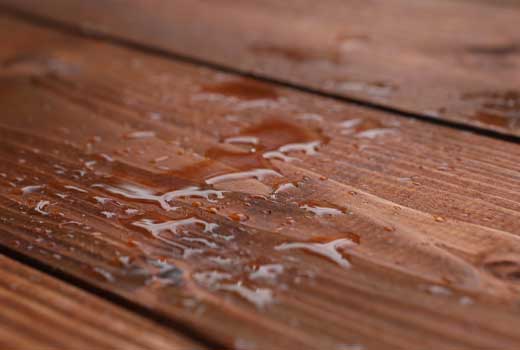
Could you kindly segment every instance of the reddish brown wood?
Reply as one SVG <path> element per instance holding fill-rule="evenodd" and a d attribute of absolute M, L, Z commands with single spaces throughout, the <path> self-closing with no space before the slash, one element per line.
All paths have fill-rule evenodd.
<path fill-rule="evenodd" d="M 151 349 L 203 349 L 201 345 L 189 340 L 170 329 L 166 329 L 145 319 L 117 307 L 105 301 L 14 261 L 0 254 L 0 301 L 2 308 L 0 315 L 0 346 L 4 349 L 20 350 L 33 349 Z"/>
<path fill-rule="evenodd" d="M 53 0 L 1 0 L 3 4 L 85 28 L 92 32 L 107 34 L 249 72 L 414 113 L 476 126 L 518 136 L 520 132 L 520 33 L 517 29 L 520 8 L 495 1 L 412 1 L 406 0 L 376 1 L 312 0 L 298 1 L 170 0 L 111 1 Z"/>
<path fill-rule="evenodd" d="M 329 349 L 361 346 L 365 349 L 464 349 L 487 348 L 517 349 L 520 339 L 513 325 L 518 321 L 520 147 L 514 144 L 389 115 L 157 57 L 102 42 L 78 38 L 2 17 L 0 91 L 0 243 L 157 312 L 226 347 Z M 260 169 L 281 175 L 224 181 L 221 175 Z M 177 191 L 194 185 L 212 193 L 209 199 L 201 198 L 207 191 L 181 196 Z M 309 152 L 293 151 L 295 143 Z"/>

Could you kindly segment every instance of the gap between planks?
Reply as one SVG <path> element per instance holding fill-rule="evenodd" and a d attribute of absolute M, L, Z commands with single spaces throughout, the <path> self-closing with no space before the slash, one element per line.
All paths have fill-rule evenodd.
<path fill-rule="evenodd" d="M 194 328 L 187 327 L 183 323 L 177 322 L 173 319 L 160 313 L 133 302 L 129 299 L 95 285 L 86 280 L 80 278 L 68 273 L 64 270 L 60 270 L 42 261 L 12 249 L 4 245 L 0 245 L 0 259 L 2 255 L 19 263 L 65 283 L 102 299 L 132 313 L 151 321 L 161 327 L 167 328 L 173 332 L 181 334 L 195 343 L 201 344 L 202 348 L 215 349 L 220 349 L 224 348 L 222 343 L 215 342 L 200 334 L 198 334 Z"/>

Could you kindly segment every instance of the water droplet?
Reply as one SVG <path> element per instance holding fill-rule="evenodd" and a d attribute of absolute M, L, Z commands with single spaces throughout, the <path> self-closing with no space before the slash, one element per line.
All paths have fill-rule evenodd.
<path fill-rule="evenodd" d="M 94 266 L 93 271 L 102 277 L 107 281 L 112 283 L 115 282 L 115 279 L 111 273 L 106 270 L 99 267 L 95 267 Z"/>
<path fill-rule="evenodd" d="M 106 218 L 110 219 L 116 217 L 116 213 L 107 211 L 101 211 L 101 214 L 105 216 Z"/>
<path fill-rule="evenodd" d="M 151 131 L 134 131 L 136 132 L 131 132 L 125 135 L 125 138 L 130 139 L 138 139 L 151 138 L 156 136 L 155 132 Z"/>
<path fill-rule="evenodd" d="M 239 222 L 241 221 L 245 221 L 249 219 L 247 215 L 240 213 L 232 213 L 227 216 L 231 219 L 231 220 Z"/>
<path fill-rule="evenodd" d="M 230 279 L 232 276 L 228 273 L 221 272 L 212 270 L 213 271 L 207 271 L 194 273 L 192 277 L 196 280 L 195 281 L 204 286 L 208 287 L 212 287 L 216 285 L 217 283 Z"/>
<path fill-rule="evenodd" d="M 278 276 L 283 273 L 284 269 L 283 265 L 277 264 L 269 264 L 260 266 L 248 276 L 252 280 L 266 280 L 271 282 L 275 282 Z"/>
<path fill-rule="evenodd" d="M 356 246 L 358 243 L 350 238 L 339 238 L 325 243 L 315 242 L 302 242 L 286 243 L 276 246 L 274 249 L 280 251 L 294 249 L 301 249 L 318 255 L 327 258 L 342 267 L 348 268 L 351 266 L 349 261 L 343 257 L 339 250 Z"/>
<path fill-rule="evenodd" d="M 319 216 L 335 216 L 339 215 L 344 214 L 345 210 L 344 210 L 337 208 L 320 206 L 313 204 L 302 204 L 304 205 L 300 205 L 300 208 Z"/>
<path fill-rule="evenodd" d="M 471 298 L 466 296 L 464 296 L 459 299 L 459 304 L 464 305 L 472 305 L 474 302 L 475 301 Z"/>
<path fill-rule="evenodd" d="M 451 290 L 445 287 L 436 285 L 431 285 L 433 286 L 429 286 L 426 288 L 428 292 L 434 295 L 437 295 L 448 296 L 452 294 Z"/>
<path fill-rule="evenodd" d="M 271 290 L 266 288 L 254 288 L 254 289 L 244 286 L 241 281 L 234 284 L 224 284 L 217 287 L 218 290 L 233 292 L 237 294 L 243 298 L 256 306 L 257 308 L 262 309 L 274 301 L 273 294 Z"/>
<path fill-rule="evenodd" d="M 218 199 L 222 199 L 225 191 L 206 189 L 202 189 L 194 186 L 167 192 L 163 194 L 157 195 L 151 190 L 132 184 L 122 184 L 118 187 L 102 184 L 96 184 L 92 187 L 102 188 L 111 193 L 123 196 L 124 197 L 139 200 L 157 202 L 164 210 L 171 211 L 177 210 L 179 207 L 171 206 L 169 202 L 181 198 L 203 198 L 209 201 L 213 201 L 214 198 Z"/>
<path fill-rule="evenodd" d="M 244 144 L 255 145 L 259 144 L 259 140 L 257 137 L 253 136 L 237 136 L 235 137 L 229 137 L 224 139 L 225 144 L 226 143 L 233 144 Z"/>
<path fill-rule="evenodd" d="M 64 188 L 71 190 L 77 191 L 78 192 L 87 193 L 89 192 L 85 190 L 76 186 L 68 185 L 64 186 Z"/>
<path fill-rule="evenodd" d="M 34 185 L 32 186 L 26 186 L 22 188 L 21 189 L 23 195 L 32 193 L 37 192 L 38 192 L 44 188 L 45 188 L 45 185 Z"/>
<path fill-rule="evenodd" d="M 161 232 L 168 231 L 177 234 L 179 228 L 188 226 L 193 225 L 198 225 L 202 226 L 205 232 L 214 232 L 215 229 L 218 228 L 218 224 L 213 223 L 209 223 L 203 220 L 194 217 L 190 217 L 185 219 L 173 220 L 160 223 L 156 223 L 149 219 L 144 219 L 133 223 L 133 225 L 139 227 L 143 228 L 152 234 L 156 238 L 160 237 Z"/>
<path fill-rule="evenodd" d="M 43 215 L 49 215 L 49 213 L 45 211 L 45 207 L 49 205 L 50 203 L 50 202 L 46 200 L 42 200 L 38 202 L 34 210 Z"/>
<path fill-rule="evenodd" d="M 280 173 L 271 169 L 254 169 L 247 171 L 230 173 L 216 176 L 206 179 L 205 182 L 212 185 L 225 182 L 241 180 L 254 178 L 255 179 L 261 181 L 265 178 L 270 176 L 277 177 L 283 177 Z"/>

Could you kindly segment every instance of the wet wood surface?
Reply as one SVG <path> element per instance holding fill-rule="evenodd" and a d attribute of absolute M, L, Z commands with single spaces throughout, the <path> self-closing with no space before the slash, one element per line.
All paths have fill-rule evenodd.
<path fill-rule="evenodd" d="M 209 348 L 392 349 L 517 349 L 520 342 L 517 332 L 520 262 L 519 218 L 520 202 L 520 149 L 516 144 L 390 114 L 150 54 L 101 40 L 88 39 L 29 23 L 11 15 L 0 16 L 0 63 L 0 245 L 114 295 L 170 322 L 165 326 L 201 338 Z"/>
<path fill-rule="evenodd" d="M 45 7 L 35 0 L 2 0 L 1 3 L 35 14 L 44 15 L 94 33 L 104 33 L 153 47 L 158 47 L 180 54 L 266 77 L 419 115 L 462 123 L 520 137 L 520 31 L 517 30 L 520 8 L 509 2 L 495 1 L 422 1 L 396 0 L 380 2 L 331 0 L 321 1 L 246 1 L 220 0 L 216 1 L 166 0 L 116 1 L 48 0 Z"/>
<path fill-rule="evenodd" d="M 123 310 L 103 300 L 10 259 L 0 254 L 0 302 L 2 306 L 0 314 L 0 346 L 4 349 L 19 350 L 34 349 L 200 349 L 204 347 L 150 321 Z"/>

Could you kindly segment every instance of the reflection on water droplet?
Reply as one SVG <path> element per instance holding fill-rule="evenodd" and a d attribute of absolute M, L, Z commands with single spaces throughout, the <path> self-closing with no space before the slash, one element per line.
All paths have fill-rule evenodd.
<path fill-rule="evenodd" d="M 285 243 L 275 247 L 275 250 L 282 251 L 280 250 L 300 249 L 308 251 L 324 257 L 331 260 L 340 266 L 347 268 L 351 266 L 348 260 L 346 260 L 343 256 L 338 250 L 344 248 L 353 247 L 358 244 L 349 238 L 341 238 L 325 243 L 303 242 L 289 243 Z"/>
<path fill-rule="evenodd" d="M 209 223 L 203 220 L 193 217 L 189 217 L 189 218 L 177 220 L 172 220 L 160 223 L 156 223 L 149 219 L 143 219 L 139 221 L 133 223 L 134 226 L 140 227 L 145 229 L 152 234 L 156 238 L 160 237 L 161 232 L 168 231 L 177 234 L 179 228 L 192 225 L 198 225 L 202 226 L 205 232 L 214 232 L 215 229 L 218 228 L 218 224 L 213 223 Z"/>
<path fill-rule="evenodd" d="M 276 194 L 287 191 L 291 189 L 297 188 L 298 187 L 291 182 L 288 183 L 282 183 L 277 186 L 273 193 Z"/>
<path fill-rule="evenodd" d="M 174 265 L 162 260 L 155 259 L 147 261 L 155 267 L 159 268 L 159 272 L 153 275 L 152 279 L 147 283 L 154 282 L 158 282 L 164 285 L 171 285 L 178 286 L 183 283 L 183 271 Z"/>
<path fill-rule="evenodd" d="M 116 215 L 116 214 L 112 212 L 106 211 L 101 211 L 101 214 L 105 216 L 105 217 L 109 219 L 117 216 Z"/>
<path fill-rule="evenodd" d="M 340 215 L 344 213 L 345 212 L 341 210 L 336 208 L 319 206 L 312 204 L 304 204 L 299 207 L 314 214 L 320 216 L 335 216 Z"/>
<path fill-rule="evenodd" d="M 85 190 L 76 186 L 68 185 L 64 186 L 64 188 L 71 190 L 77 191 L 78 192 L 87 193 L 89 192 Z"/>
<path fill-rule="evenodd" d="M 92 187 L 102 188 L 111 193 L 123 196 L 123 197 L 145 201 L 157 202 L 164 210 L 171 211 L 178 209 L 179 207 L 171 206 L 169 202 L 181 198 L 203 198 L 209 201 L 213 201 L 214 198 L 218 199 L 222 199 L 225 191 L 214 190 L 210 189 L 202 189 L 194 186 L 172 191 L 159 195 L 154 194 L 154 192 L 148 189 L 131 184 L 122 184 L 118 187 L 102 184 L 96 184 Z"/>
<path fill-rule="evenodd" d="M 376 129 L 368 130 L 361 132 L 356 135 L 356 137 L 373 139 L 377 137 L 383 136 L 396 133 L 394 129 L 387 128 L 384 128 L 380 129 Z"/>
<path fill-rule="evenodd" d="M 252 169 L 254 170 L 239 172 L 235 172 L 216 176 L 206 179 L 205 182 L 212 185 L 225 182 L 249 179 L 253 178 L 260 181 L 267 177 L 271 176 L 278 177 L 283 177 L 280 173 L 270 169 Z"/>
<path fill-rule="evenodd" d="M 21 189 L 23 195 L 28 194 L 40 191 L 41 190 L 46 187 L 44 186 L 46 185 L 35 185 L 33 186 L 26 186 L 22 188 Z"/>
<path fill-rule="evenodd" d="M 278 275 L 282 274 L 284 270 L 283 266 L 279 264 L 269 264 L 267 265 L 263 265 L 258 267 L 256 271 L 250 273 L 249 278 L 252 280 L 266 280 L 271 282 L 275 282 Z"/>
<path fill-rule="evenodd" d="M 472 305 L 474 302 L 475 301 L 471 298 L 466 296 L 464 296 L 459 299 L 459 304 L 464 305 Z"/>
<path fill-rule="evenodd" d="M 284 145 L 278 148 L 278 152 L 279 151 L 283 153 L 296 152 L 302 152 L 308 155 L 315 155 L 317 152 L 317 148 L 320 146 L 321 142 L 319 141 L 311 141 L 313 142 L 299 143 L 293 143 Z"/>
<path fill-rule="evenodd" d="M 256 288 L 252 289 L 244 286 L 241 281 L 234 284 L 226 284 L 220 285 L 216 288 L 219 290 L 227 291 L 236 293 L 248 301 L 253 304 L 258 308 L 261 309 L 265 307 L 273 302 L 273 294 L 271 290 L 266 288 Z"/>
<path fill-rule="evenodd" d="M 102 277 L 107 281 L 111 283 L 115 282 L 115 279 L 111 273 L 103 269 L 98 267 L 94 267 L 93 270 L 95 272 Z"/>
<path fill-rule="evenodd" d="M 40 200 L 42 201 L 39 201 L 34 209 L 34 210 L 43 215 L 48 215 L 49 213 L 45 211 L 45 207 L 49 205 L 50 203 L 51 202 L 44 200 Z"/>
<path fill-rule="evenodd" d="M 452 294 L 451 290 L 445 287 L 436 285 L 431 285 L 433 286 L 429 286 L 426 288 L 428 292 L 434 295 L 437 295 L 448 296 Z"/>
<path fill-rule="evenodd" d="M 349 119 L 339 123 L 341 129 L 341 134 L 346 135 L 354 134 L 358 138 L 364 138 L 373 139 L 378 137 L 396 133 L 398 131 L 396 129 L 387 127 L 381 121 L 374 119 L 363 119 L 358 118 L 354 119 Z"/>
<path fill-rule="evenodd" d="M 130 139 L 137 139 L 150 138 L 155 137 L 155 132 L 151 131 L 134 131 L 136 132 L 132 132 L 125 135 L 125 138 Z"/>
<path fill-rule="evenodd" d="M 222 281 L 230 279 L 232 276 L 228 273 L 221 272 L 213 270 L 212 271 L 198 272 L 194 274 L 193 275 L 193 279 L 194 277 L 195 281 L 204 286 L 212 288 L 214 286 L 218 283 Z"/>
<path fill-rule="evenodd" d="M 234 144 L 246 144 L 255 145 L 259 144 L 259 140 L 257 137 L 253 136 L 238 136 L 234 137 L 229 137 L 225 139 L 224 140 L 225 143 Z"/>

